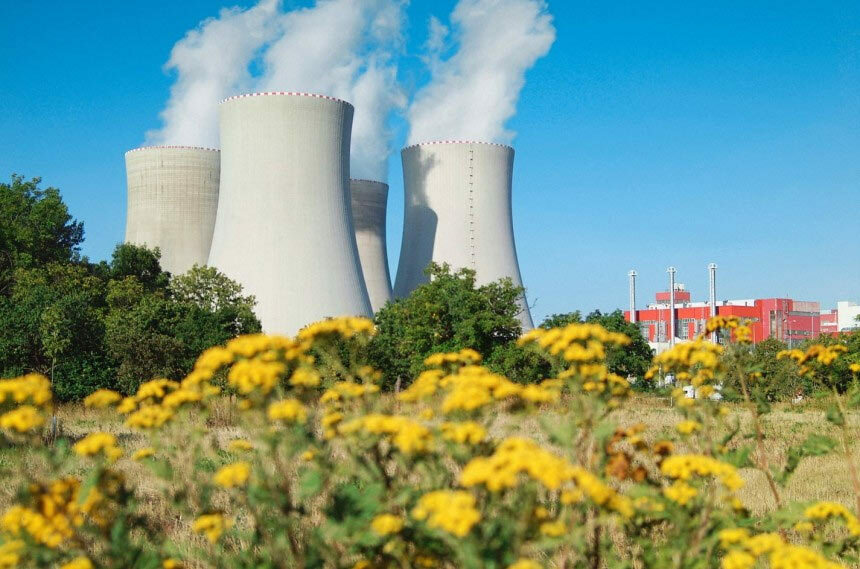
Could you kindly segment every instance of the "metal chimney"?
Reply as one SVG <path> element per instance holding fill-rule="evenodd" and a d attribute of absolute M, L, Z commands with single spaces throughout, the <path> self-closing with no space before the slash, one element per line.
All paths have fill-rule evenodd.
<path fill-rule="evenodd" d="M 708 264 L 709 276 L 709 297 L 710 317 L 713 317 L 717 315 L 716 302 L 716 274 L 717 264 L 713 263 Z M 717 343 L 717 334 L 712 332 L 711 338 L 712 342 Z"/>
<path fill-rule="evenodd" d="M 669 274 L 669 290 L 670 294 L 669 307 L 670 335 L 670 345 L 672 348 L 675 344 L 676 331 L 675 312 L 675 277 L 676 271 L 675 267 L 670 266 L 667 270 Z"/>
<path fill-rule="evenodd" d="M 638 274 L 635 270 L 631 270 L 628 272 L 629 280 L 629 294 L 630 316 L 630 323 L 637 323 L 636 304 L 635 299 L 636 285 L 635 281 Z"/>

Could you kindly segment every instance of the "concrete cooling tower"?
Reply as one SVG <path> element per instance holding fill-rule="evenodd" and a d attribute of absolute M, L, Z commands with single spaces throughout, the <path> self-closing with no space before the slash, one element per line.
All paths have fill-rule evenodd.
<path fill-rule="evenodd" d="M 405 193 L 405 215 L 402 245 L 394 290 L 395 297 L 403 297 L 428 279 L 423 272 L 430 262 L 447 263 L 454 268 L 470 268 L 475 270 L 478 284 L 484 284 L 508 276 L 517 287 L 522 285 L 514 241 L 511 205 L 512 173 L 514 150 L 508 146 L 490 143 L 445 141 L 416 144 L 402 150 Z M 525 331 L 534 327 L 526 301 L 523 296 L 519 318 Z"/>
<path fill-rule="evenodd" d="M 380 182 L 366 180 L 350 179 L 352 214 L 358 251 L 365 282 L 368 292 L 372 309 L 375 313 L 392 298 L 386 243 L 386 216 L 388 185 Z"/>
<path fill-rule="evenodd" d="M 221 191 L 209 263 L 243 285 L 245 293 L 257 296 L 256 312 L 266 333 L 293 334 L 309 323 L 328 317 L 347 315 L 370 316 L 371 308 L 359 260 L 351 215 L 349 188 L 349 153 L 353 107 L 349 103 L 326 96 L 282 92 L 242 95 L 224 100 L 219 108 L 222 155 Z"/>
<path fill-rule="evenodd" d="M 161 249 L 161 268 L 174 274 L 184 273 L 195 264 L 206 265 L 216 217 L 219 189 L 220 155 L 218 150 L 192 147 L 170 146 L 156 146 L 134 149 L 125 154 L 127 181 L 127 199 L 126 242 Z"/>

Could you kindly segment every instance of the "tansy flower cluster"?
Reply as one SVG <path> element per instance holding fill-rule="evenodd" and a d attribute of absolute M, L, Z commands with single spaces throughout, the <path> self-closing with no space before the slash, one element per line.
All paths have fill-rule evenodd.
<path fill-rule="evenodd" d="M 402 452 L 408 454 L 425 451 L 432 445 L 432 438 L 430 429 L 420 423 L 406 417 L 393 415 L 375 414 L 370 414 L 363 417 L 352 420 L 339 426 L 338 430 L 340 434 L 347 435 L 357 432 L 376 435 L 387 435 L 390 439 L 391 443 Z"/>
<path fill-rule="evenodd" d="M 52 401 L 52 394 L 50 388 L 50 381 L 44 376 L 37 374 L 28 374 L 14 379 L 0 380 L 0 430 L 16 433 L 27 433 L 42 426 L 46 420 L 41 410 Z"/>
<path fill-rule="evenodd" d="M 83 456 L 92 457 L 102 452 L 109 461 L 114 461 L 121 457 L 123 453 L 122 449 L 117 446 L 116 436 L 108 433 L 98 432 L 88 435 L 73 446 L 73 450 L 79 455 Z"/>
<path fill-rule="evenodd" d="M 717 478 L 727 490 L 733 492 L 741 488 L 745 483 L 738 473 L 735 467 L 727 463 L 722 462 L 712 457 L 701 455 L 686 454 L 669 456 L 662 461 L 660 468 L 662 473 L 667 477 L 687 482 L 695 477 L 707 477 L 711 476 Z"/>
<path fill-rule="evenodd" d="M 842 521 L 852 537 L 860 537 L 860 522 L 853 513 L 841 504 L 833 502 L 819 502 L 808 507 L 804 511 L 804 517 L 812 523 L 823 523 L 831 519 L 837 519 Z"/>
<path fill-rule="evenodd" d="M 844 565 L 828 560 L 816 551 L 806 547 L 786 543 L 781 536 L 775 533 L 764 533 L 752 536 L 748 530 L 743 528 L 734 528 L 721 531 L 718 535 L 721 548 L 727 551 L 721 561 L 721 569 L 755 569 L 760 558 L 767 559 L 770 569 L 844 569 Z"/>
<path fill-rule="evenodd" d="M 429 527 L 439 529 L 459 537 L 467 535 L 474 525 L 479 522 L 481 518 L 480 513 L 476 507 L 476 499 L 471 493 L 463 491 L 439 490 L 423 495 L 411 513 L 413 518 L 420 521 L 425 521 Z"/>

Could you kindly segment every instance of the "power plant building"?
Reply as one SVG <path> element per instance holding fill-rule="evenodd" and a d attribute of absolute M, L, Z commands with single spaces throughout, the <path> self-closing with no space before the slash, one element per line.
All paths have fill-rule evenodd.
<path fill-rule="evenodd" d="M 392 299 L 392 291 L 388 264 L 386 240 L 386 218 L 388 187 L 385 183 L 367 180 L 350 179 L 350 189 L 353 221 L 358 252 L 372 310 L 376 312 Z"/>
<path fill-rule="evenodd" d="M 125 153 L 127 184 L 127 210 L 125 242 L 160 249 L 162 269 L 174 274 L 184 273 L 195 264 L 203 265 L 207 262 L 215 223 L 218 200 L 220 171 L 220 152 L 213 149 L 179 146 L 155 146 L 135 149 Z"/>
<path fill-rule="evenodd" d="M 370 316 L 371 307 L 360 264 L 351 213 L 349 186 L 349 154 L 353 107 L 345 101 L 320 95 L 281 92 L 242 95 L 225 99 L 219 108 L 222 155 L 221 189 L 209 263 L 242 285 L 246 293 L 257 296 L 257 314 L 266 332 L 292 335 L 305 325 L 324 318 L 345 315 Z"/>
<path fill-rule="evenodd" d="M 416 144 L 403 149 L 401 153 L 404 175 L 405 204 L 403 239 L 394 290 L 395 297 L 404 297 L 427 280 L 424 270 L 430 262 L 447 263 L 455 269 L 470 268 L 475 270 L 478 285 L 508 277 L 517 286 L 522 286 L 513 233 L 511 198 L 514 149 L 506 145 L 478 142 L 443 141 Z M 520 320 L 525 331 L 534 327 L 527 303 L 524 296 L 520 301 Z"/>

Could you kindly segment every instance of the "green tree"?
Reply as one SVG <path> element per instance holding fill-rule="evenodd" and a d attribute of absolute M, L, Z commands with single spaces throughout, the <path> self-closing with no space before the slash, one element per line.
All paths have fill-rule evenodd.
<path fill-rule="evenodd" d="M 427 270 L 429 282 L 418 287 L 407 297 L 390 302 L 377 313 L 375 320 L 378 332 L 369 345 L 370 358 L 374 365 L 384 373 L 386 386 L 390 388 L 399 382 L 404 386 L 422 370 L 424 360 L 429 354 L 472 348 L 485 355 L 487 364 L 497 369 L 504 364 L 513 368 L 532 357 L 512 343 L 521 335 L 521 326 L 517 318 L 520 309 L 517 301 L 523 293 L 523 289 L 513 285 L 509 278 L 480 286 L 476 285 L 475 271 L 463 268 L 453 273 L 448 265 L 431 264 Z"/>
<path fill-rule="evenodd" d="M 623 333 L 632 339 L 631 344 L 623 347 L 612 347 L 607 350 L 607 366 L 610 371 L 623 377 L 635 377 L 641 380 L 651 364 L 653 352 L 637 325 L 626 320 L 622 311 L 618 310 L 605 314 L 599 310 L 595 310 L 587 315 L 584 319 L 579 311 L 561 314 L 554 314 L 548 317 L 541 323 L 540 327 L 548 329 L 583 322 L 599 324 L 609 331 Z M 643 385 L 642 381 L 638 381 L 639 385 Z"/>
<path fill-rule="evenodd" d="M 126 393 L 134 391 L 141 382 L 157 377 L 180 378 L 191 369 L 196 358 L 206 348 L 222 343 L 236 335 L 259 332 L 260 324 L 253 312 L 255 301 L 252 296 L 241 296 L 241 286 L 211 267 L 197 267 L 171 280 L 164 278 L 157 261 L 157 253 L 141 247 L 122 245 L 114 255 L 110 273 L 116 277 L 109 282 L 107 295 L 106 340 L 107 351 L 115 362 L 118 387 Z"/>
<path fill-rule="evenodd" d="M 10 183 L 0 183 L 0 270 L 0 295 L 7 296 L 11 293 L 14 271 L 19 268 L 30 268 L 58 262 L 68 262 L 77 259 L 80 245 L 83 240 L 83 225 L 72 218 L 57 188 L 39 189 L 40 177 L 27 181 L 21 176 L 13 175 Z"/>

